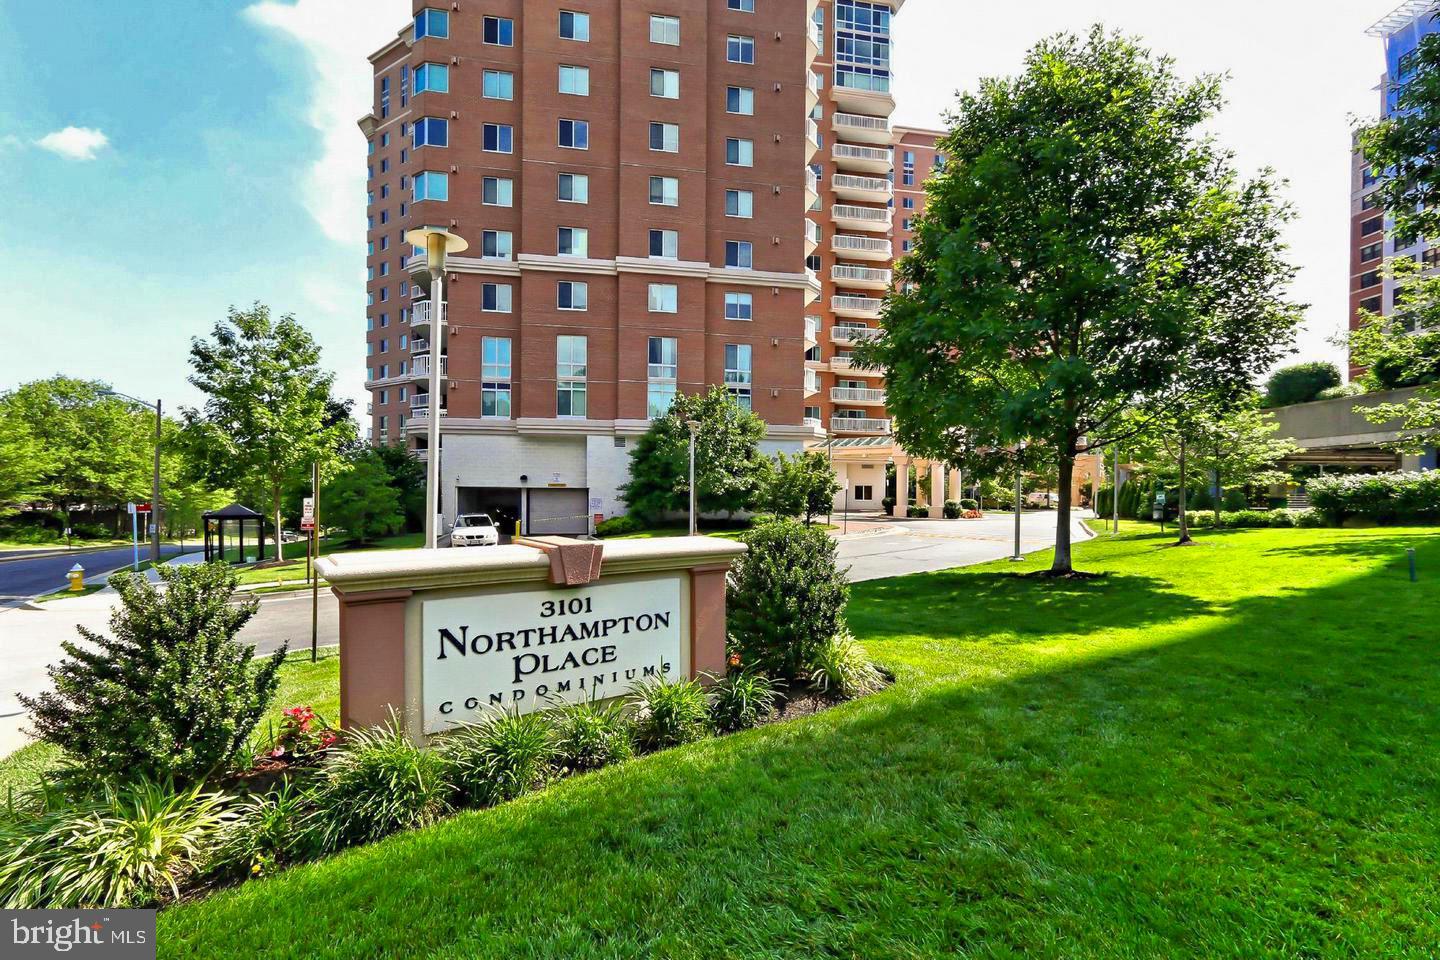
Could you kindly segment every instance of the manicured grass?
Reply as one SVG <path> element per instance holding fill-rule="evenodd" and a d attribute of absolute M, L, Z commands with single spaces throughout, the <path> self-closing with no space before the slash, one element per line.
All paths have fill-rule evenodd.
<path fill-rule="evenodd" d="M 311 705 L 320 716 L 333 725 L 338 725 L 339 701 L 338 687 L 339 673 L 338 647 L 320 648 L 318 662 L 311 664 L 308 651 L 291 653 L 281 667 L 279 688 L 267 717 L 258 727 L 254 738 L 257 745 L 265 736 L 270 722 L 277 722 L 284 708 L 300 705 Z M 33 785 L 39 776 L 59 765 L 64 755 L 60 749 L 44 742 L 34 742 L 0 759 L 0 802 L 11 789 L 20 790 Z"/>
<path fill-rule="evenodd" d="M 259 569 L 247 568 L 237 572 L 240 584 L 284 584 L 305 582 L 306 571 L 305 544 L 301 542 L 285 545 L 286 556 L 291 558 L 284 563 Z M 360 551 L 417 548 L 423 545 L 424 537 L 423 532 L 383 538 L 363 546 L 347 544 L 331 545 L 323 540 L 321 544 L 321 556 Z"/>
<path fill-rule="evenodd" d="M 48 602 L 71 598 L 87 596 L 105 588 L 105 583 L 92 583 L 87 584 L 79 591 L 72 591 L 67 588 L 62 590 L 34 597 L 35 602 Z"/>
<path fill-rule="evenodd" d="M 162 912 L 159 943 L 164 957 L 888 957 L 1430 956 L 1440 937 L 1440 767 L 1440 686 L 1434 627 L 1440 614 L 1440 536 L 1433 529 L 1200 531 L 1197 545 L 1177 550 L 1155 535 L 1104 536 L 1077 546 L 1080 566 L 1109 573 L 1103 580 L 1053 582 L 1012 576 L 1048 565 L 1048 557 L 856 585 L 849 615 L 856 634 L 898 680 L 887 692 L 814 716 L 660 754 L 564 782 L 523 801 L 476 813 Z M 1410 585 L 1404 571 L 1404 547 L 1416 546 L 1424 581 Z"/>

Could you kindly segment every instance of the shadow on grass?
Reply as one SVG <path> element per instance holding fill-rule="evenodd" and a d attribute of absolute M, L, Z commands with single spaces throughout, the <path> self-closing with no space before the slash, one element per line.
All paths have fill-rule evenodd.
<path fill-rule="evenodd" d="M 172 956 L 247 957 L 254 944 L 287 944 L 293 956 L 760 957 L 1119 956 L 1419 956 L 1415 945 L 1440 942 L 1432 881 L 1440 864 L 1440 778 L 1427 758 L 1440 735 L 1440 680 L 1434 670 L 1433 639 L 1407 629 L 1356 629 L 1377 620 L 1430 625 L 1440 616 L 1440 594 L 1393 599 L 1387 575 L 1372 571 L 1294 596 L 1239 599 L 1220 628 L 1174 632 L 1141 649 L 1085 660 L 1078 644 L 1057 652 L 1061 665 L 1036 672 L 1003 645 L 964 682 L 933 682 L 913 670 L 891 691 L 810 718 L 670 752 L 559 784 L 540 796 L 403 836 L 162 914 L 161 938 Z M 883 659 L 980 657 L 952 641 L 993 630 L 998 613 L 1059 592 L 1100 618 L 1117 619 L 1106 608 L 1168 603 L 1167 617 L 1206 604 L 1170 597 L 1149 578 L 1117 577 L 1085 584 L 1038 583 L 980 573 L 978 588 L 949 595 L 943 578 L 922 578 L 938 609 L 908 610 L 855 632 Z M 898 582 L 867 588 L 873 596 L 910 601 Z M 949 620 L 934 636 L 908 636 Z"/>
<path fill-rule="evenodd" d="M 1068 629 L 1091 630 L 1168 622 L 1213 612 L 1212 605 L 1170 588 L 1166 582 L 1156 578 L 1111 572 L 1095 579 L 1048 579 L 1028 573 L 947 571 L 923 576 L 870 581 L 857 590 L 847 616 L 853 627 L 878 632 L 894 629 L 946 638 L 973 638 L 1008 633 L 1030 636 L 1050 635 Z M 894 610 L 906 609 L 903 623 L 896 623 Z"/>

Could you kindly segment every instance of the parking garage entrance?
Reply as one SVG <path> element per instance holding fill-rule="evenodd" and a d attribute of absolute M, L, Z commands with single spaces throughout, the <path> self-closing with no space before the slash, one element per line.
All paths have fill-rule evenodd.
<path fill-rule="evenodd" d="M 490 516 L 500 531 L 502 543 L 510 543 L 521 517 L 521 490 L 517 488 L 493 488 L 459 487 L 457 491 L 458 514 L 484 513 Z"/>

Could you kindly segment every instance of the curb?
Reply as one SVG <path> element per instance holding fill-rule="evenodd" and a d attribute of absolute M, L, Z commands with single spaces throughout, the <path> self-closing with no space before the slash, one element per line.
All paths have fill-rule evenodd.
<path fill-rule="evenodd" d="M 20 561 L 71 556 L 80 556 L 117 549 L 121 549 L 131 545 L 127 544 L 121 547 L 112 546 L 92 547 L 73 549 L 58 549 L 33 553 L 0 556 L 0 564 Z"/>

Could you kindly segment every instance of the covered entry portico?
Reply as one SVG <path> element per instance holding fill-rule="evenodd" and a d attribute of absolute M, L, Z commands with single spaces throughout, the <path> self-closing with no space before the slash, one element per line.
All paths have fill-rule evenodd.
<path fill-rule="evenodd" d="M 961 499 L 961 471 L 949 469 L 941 462 L 913 458 L 900 449 L 891 437 L 835 437 L 814 443 L 809 449 L 827 454 L 842 488 L 834 500 L 833 509 L 845 512 L 882 512 L 882 499 L 887 495 L 887 465 L 895 466 L 895 517 L 906 517 L 912 503 L 926 507 L 929 518 L 942 518 L 944 501 Z M 930 496 L 926 495 L 920 483 L 910 483 L 910 467 L 916 468 L 917 478 L 928 476 Z"/>

